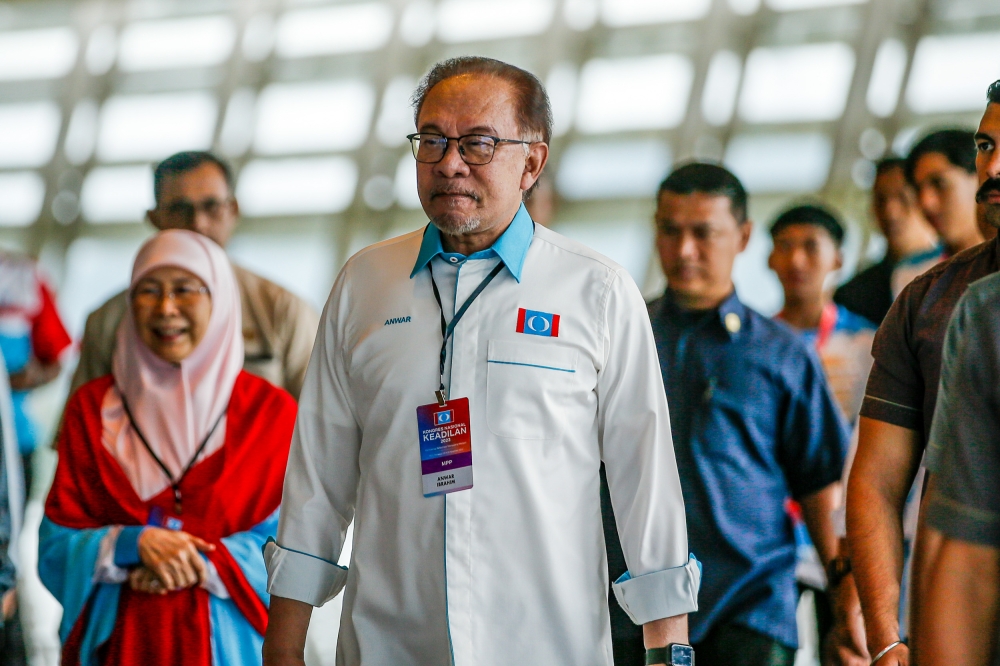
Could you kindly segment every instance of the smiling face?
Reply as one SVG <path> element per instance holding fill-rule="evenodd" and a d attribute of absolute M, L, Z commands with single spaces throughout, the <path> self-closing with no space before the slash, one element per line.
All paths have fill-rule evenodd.
<path fill-rule="evenodd" d="M 822 299 L 828 276 L 842 266 L 840 252 L 831 234 L 825 229 L 814 224 L 792 224 L 778 231 L 773 240 L 773 249 L 769 259 L 769 267 L 775 271 L 784 290 L 786 302 L 816 301 Z"/>
<path fill-rule="evenodd" d="M 985 221 L 996 228 L 1000 228 L 1000 104 L 993 103 L 988 106 L 976 134 L 977 152 L 977 172 L 979 187 L 976 200 L 983 209 Z"/>
<path fill-rule="evenodd" d="M 191 355 L 205 335 L 212 311 L 212 302 L 206 286 L 197 276 L 183 269 L 169 266 L 152 270 L 139 280 L 131 292 L 132 309 L 138 334 L 143 343 L 159 358 L 173 364 L 178 364 Z"/>
<path fill-rule="evenodd" d="M 435 164 L 417 163 L 417 187 L 422 206 L 432 223 L 446 235 L 457 236 L 487 232 L 496 228 L 502 229 L 512 220 L 522 202 L 522 193 L 534 184 L 541 172 L 548 155 L 548 147 L 542 142 L 531 143 L 526 152 L 524 144 L 498 143 L 491 163 L 469 166 L 462 159 L 456 142 L 451 141 L 443 159 Z M 419 132 L 440 134 L 449 137 L 458 137 L 470 134 L 483 134 L 505 139 L 534 140 L 539 137 L 523 136 L 515 116 L 515 95 L 513 87 L 505 81 L 491 76 L 461 75 L 446 79 L 433 87 L 422 102 L 417 124 Z"/>
<path fill-rule="evenodd" d="M 684 308 L 698 310 L 714 308 L 728 297 L 733 288 L 731 273 L 736 256 L 746 248 L 752 229 L 752 222 L 746 221 L 741 225 L 733 214 L 731 201 L 727 197 L 699 192 L 682 194 L 666 191 L 660 194 L 656 213 L 657 237 L 656 244 L 668 285 L 678 303 Z"/>

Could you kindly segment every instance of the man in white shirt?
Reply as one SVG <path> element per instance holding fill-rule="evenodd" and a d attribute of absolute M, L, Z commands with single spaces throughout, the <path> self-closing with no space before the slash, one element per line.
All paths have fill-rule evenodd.
<path fill-rule="evenodd" d="M 599 487 L 600 462 L 605 464 L 628 570 L 615 587 L 618 599 L 643 632 L 656 663 L 686 663 L 669 656 L 687 651 L 687 613 L 696 610 L 701 569 L 688 552 L 684 508 L 652 333 L 641 295 L 626 271 L 608 259 L 533 223 L 522 203 L 546 164 L 552 116 L 544 89 L 533 75 L 493 59 L 466 57 L 439 63 L 415 93 L 417 134 L 411 135 L 423 208 L 432 222 L 425 229 L 369 247 L 350 259 L 333 287 L 304 385 L 286 478 L 278 540 L 265 546 L 272 606 L 263 659 L 267 666 L 301 665 L 310 612 L 346 588 L 337 653 L 337 664 L 610 665 L 612 661 Z M 349 570 L 336 566 L 351 520 L 356 528 Z"/>

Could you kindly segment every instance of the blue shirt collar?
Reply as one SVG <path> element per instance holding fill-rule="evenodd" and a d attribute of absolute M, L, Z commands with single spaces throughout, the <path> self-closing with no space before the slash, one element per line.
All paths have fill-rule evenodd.
<path fill-rule="evenodd" d="M 734 288 L 729 295 L 716 309 L 716 313 L 719 323 L 730 339 L 736 339 L 748 324 L 747 308 L 740 300 Z M 676 302 L 669 287 L 665 292 L 663 301 L 664 305 L 671 307 L 679 311 L 683 310 Z"/>
<path fill-rule="evenodd" d="M 520 281 L 525 258 L 533 237 L 534 224 L 523 203 L 509 226 L 490 248 L 465 257 L 454 255 L 467 259 L 483 259 L 497 255 L 511 273 L 515 280 Z M 428 224 L 425 230 L 421 246 L 410 277 L 412 278 L 419 272 L 436 256 L 453 256 L 444 251 L 439 230 L 432 224 Z"/>

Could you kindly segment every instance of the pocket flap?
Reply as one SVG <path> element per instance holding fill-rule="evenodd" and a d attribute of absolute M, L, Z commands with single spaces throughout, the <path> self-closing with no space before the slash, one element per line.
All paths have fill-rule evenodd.
<path fill-rule="evenodd" d="M 573 373 L 576 369 L 578 354 L 577 350 L 554 344 L 544 344 L 526 341 L 496 340 L 490 340 L 488 347 L 488 362 L 495 364 L 512 365 L 529 367 Z"/>

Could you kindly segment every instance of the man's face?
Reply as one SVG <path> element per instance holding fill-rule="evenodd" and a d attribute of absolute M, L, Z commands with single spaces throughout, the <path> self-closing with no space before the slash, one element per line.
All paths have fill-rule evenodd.
<path fill-rule="evenodd" d="M 526 156 L 525 145 L 505 143 L 497 144 L 492 161 L 484 165 L 468 165 L 463 161 L 456 142 L 451 141 L 443 160 L 433 164 L 417 162 L 417 187 L 422 206 L 431 221 L 445 234 L 456 235 L 486 231 L 498 225 L 510 222 L 520 205 L 523 192 L 534 184 L 547 158 L 547 145 L 540 143 L 531 144 Z M 532 140 L 537 137 L 523 136 L 516 120 L 514 91 L 508 83 L 493 77 L 462 75 L 447 79 L 434 86 L 424 100 L 417 123 L 418 131 L 456 137 L 472 134 L 483 134 L 505 139 Z"/>
<path fill-rule="evenodd" d="M 945 243 L 950 246 L 959 245 L 975 232 L 976 218 L 975 192 L 978 186 L 976 176 L 950 163 L 946 156 L 940 153 L 928 153 L 920 157 L 913 172 L 918 196 L 918 200 L 923 213 Z"/>
<path fill-rule="evenodd" d="M 147 213 L 152 224 L 159 229 L 187 229 L 208 237 L 224 248 L 235 229 L 239 213 L 238 206 L 231 193 L 222 170 L 214 163 L 204 163 L 194 169 L 165 179 L 157 207 Z"/>
<path fill-rule="evenodd" d="M 663 191 L 659 197 L 655 219 L 657 227 L 657 248 L 670 290 L 695 309 L 713 308 L 727 296 L 732 287 L 731 274 L 735 258 L 747 246 L 752 228 L 750 221 L 739 224 L 732 211 L 731 202 L 727 197 L 696 192 L 686 195 Z"/>
<path fill-rule="evenodd" d="M 916 213 L 917 203 L 916 193 L 906 180 L 903 168 L 901 166 L 887 169 L 878 175 L 873 186 L 872 199 L 872 207 L 874 216 L 880 229 L 891 245 L 893 240 L 904 232 L 906 225 L 912 224 L 912 216 Z"/>
<path fill-rule="evenodd" d="M 769 266 L 776 274 L 784 290 L 786 301 L 793 300 L 801 301 L 822 298 L 828 276 L 841 267 L 842 261 L 840 252 L 833 238 L 826 229 L 812 224 L 793 224 L 781 230 L 773 239 L 773 249 L 769 259 Z"/>
<path fill-rule="evenodd" d="M 989 104 L 976 134 L 977 152 L 977 173 L 979 185 L 976 200 L 983 209 L 985 221 L 996 228 L 1000 228 L 1000 146 L 1000 104 Z"/>

